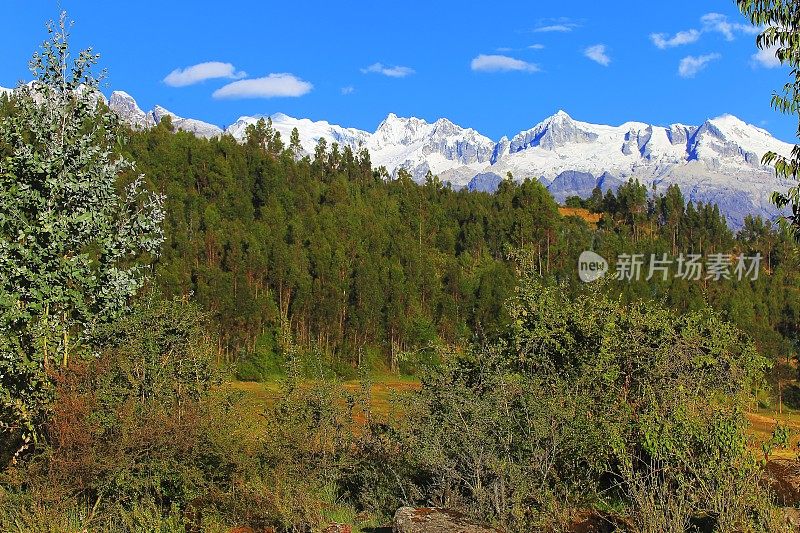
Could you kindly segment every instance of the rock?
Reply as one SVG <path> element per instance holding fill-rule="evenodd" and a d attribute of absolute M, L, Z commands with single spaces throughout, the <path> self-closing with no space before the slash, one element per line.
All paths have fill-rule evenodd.
<path fill-rule="evenodd" d="M 795 508 L 791 508 L 787 507 L 782 509 L 787 525 L 791 527 L 796 531 L 800 531 L 800 510 Z"/>
<path fill-rule="evenodd" d="M 393 533 L 498 533 L 501 531 L 491 527 L 471 520 L 461 513 L 451 510 L 440 508 L 422 508 L 402 507 L 395 513 L 393 521 Z"/>
<path fill-rule="evenodd" d="M 467 190 L 472 191 L 493 193 L 497 190 L 503 178 L 497 174 L 489 172 L 485 173 L 481 173 L 474 176 L 467 185 Z"/>
<path fill-rule="evenodd" d="M 592 509 L 581 509 L 576 512 L 571 521 L 567 530 L 570 533 L 612 533 L 618 531 L 625 531 L 632 530 L 633 526 L 620 517 L 616 516 L 600 511 Z"/>
<path fill-rule="evenodd" d="M 800 504 L 800 462 L 788 459 L 773 459 L 768 462 L 766 466 L 766 473 L 768 482 L 775 493 L 780 503 L 787 506 L 795 506 Z"/>
<path fill-rule="evenodd" d="M 323 530 L 323 533 L 352 533 L 352 526 L 345 524 L 333 523 Z"/>

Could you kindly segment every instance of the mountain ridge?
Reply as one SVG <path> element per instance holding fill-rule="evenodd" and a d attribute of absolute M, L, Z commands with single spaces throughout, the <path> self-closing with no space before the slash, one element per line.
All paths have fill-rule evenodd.
<path fill-rule="evenodd" d="M 698 126 L 677 123 L 666 126 L 631 121 L 615 126 L 578 121 L 561 109 L 528 129 L 495 141 L 472 128 L 465 128 L 443 117 L 431 122 L 415 117 L 404 118 L 390 112 L 373 132 L 277 113 L 269 115 L 273 127 L 287 143 L 292 130 L 297 127 L 303 154 L 313 154 L 319 139 L 355 150 L 367 149 L 374 167 L 384 167 L 389 175 L 395 175 L 402 167 L 421 183 L 430 172 L 455 187 L 491 192 L 509 172 L 517 181 L 528 178 L 541 181 L 559 202 L 572 195 L 584 197 L 591 193 L 592 181 L 603 190 L 612 189 L 629 179 L 637 179 L 656 193 L 663 193 L 670 184 L 679 184 L 687 200 L 717 203 L 731 226 L 740 227 L 748 213 L 772 219 L 780 215 L 769 199 L 773 191 L 786 189 L 790 183 L 775 176 L 774 170 L 760 164 L 763 154 L 771 150 L 788 156 L 793 146 L 775 138 L 767 131 L 728 114 L 706 120 Z M 245 140 L 248 127 L 267 115 L 243 116 L 226 128 L 195 119 L 181 117 L 160 106 L 146 112 L 140 109 L 134 98 L 124 91 L 114 91 L 106 102 L 124 121 L 136 129 L 152 127 L 168 115 L 176 128 L 207 138 L 228 134 L 240 141 Z M 12 90 L 0 88 L 0 94 Z"/>
<path fill-rule="evenodd" d="M 502 178 L 510 173 L 516 180 L 535 179 L 546 185 L 557 200 L 562 202 L 569 196 L 588 197 L 592 182 L 603 190 L 614 189 L 629 179 L 637 179 L 656 193 L 662 193 L 673 183 L 680 186 L 688 201 L 717 203 L 731 226 L 738 229 L 748 214 L 774 219 L 780 214 L 769 199 L 773 191 L 788 188 L 789 182 L 778 178 L 770 167 L 761 165 L 761 158 L 768 150 L 789 155 L 793 145 L 777 139 L 766 131 L 728 114 L 706 120 L 699 126 L 676 123 L 664 126 L 632 121 L 615 126 L 577 121 L 562 109 L 528 129 L 495 142 L 472 128 L 464 128 L 443 117 L 431 122 L 415 117 L 402 118 L 390 112 L 374 132 L 306 119 L 297 119 L 281 113 L 270 115 L 274 127 L 286 142 L 293 128 L 297 127 L 304 153 L 311 154 L 319 139 L 355 150 L 366 148 L 375 167 L 384 167 L 391 176 L 403 167 L 417 181 L 423 181 L 429 172 L 455 187 L 492 192 Z M 242 141 L 246 135 L 246 127 L 263 117 L 243 116 L 223 131 Z M 221 135 L 222 129 L 208 128 L 206 123 L 175 123 L 202 136 Z"/>

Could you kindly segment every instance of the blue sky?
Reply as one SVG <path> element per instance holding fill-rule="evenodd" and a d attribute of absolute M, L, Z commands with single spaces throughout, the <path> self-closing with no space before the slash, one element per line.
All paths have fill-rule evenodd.
<path fill-rule="evenodd" d="M 385 2 L 364 0 L 339 2 L 203 1 L 119 2 L 3 0 L 0 21 L 0 86 L 13 87 L 19 79 L 28 79 L 27 59 L 45 37 L 44 22 L 57 17 L 61 6 L 74 21 L 73 46 L 93 46 L 101 56 L 101 66 L 108 69 L 108 88 L 129 91 L 144 110 L 158 103 L 176 113 L 225 126 L 241 116 L 279 112 L 373 131 L 388 112 L 432 120 L 442 116 L 496 139 L 526 129 L 560 109 L 583 121 L 614 124 L 635 120 L 665 125 L 672 123 L 698 124 L 710 117 L 731 113 L 793 142 L 796 122 L 770 110 L 770 95 L 787 81 L 788 68 L 771 65 L 770 57 L 755 58 L 754 34 L 731 0 L 675 0 L 664 2 L 575 0 L 571 2 L 515 2 L 425 1 Z"/>

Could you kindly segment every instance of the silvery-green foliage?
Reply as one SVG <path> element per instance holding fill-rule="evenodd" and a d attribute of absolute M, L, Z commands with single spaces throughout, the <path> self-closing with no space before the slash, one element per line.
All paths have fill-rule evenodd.
<path fill-rule="evenodd" d="M 86 350 L 86 340 L 96 326 L 114 319 L 127 311 L 131 298 L 143 284 L 147 258 L 157 254 L 163 239 L 161 224 L 164 217 L 162 197 L 144 190 L 142 177 L 135 177 L 134 164 L 115 153 L 120 129 L 115 115 L 106 111 L 98 81 L 91 72 L 99 57 L 88 48 L 71 59 L 68 46 L 68 25 L 63 14 L 59 25 L 48 24 L 49 38 L 34 55 L 29 65 L 35 81 L 18 87 L 11 98 L 11 113 L 0 121 L 0 424 L 8 429 L 30 432 L 41 408 L 48 378 L 47 369 L 67 362 L 69 356 Z"/>

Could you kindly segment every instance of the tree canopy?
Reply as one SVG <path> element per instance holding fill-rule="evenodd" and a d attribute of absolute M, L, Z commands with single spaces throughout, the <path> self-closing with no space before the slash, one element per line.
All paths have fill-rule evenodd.
<path fill-rule="evenodd" d="M 759 49 L 773 52 L 781 63 L 790 67 L 789 81 L 784 85 L 782 93 L 774 92 L 770 103 L 774 109 L 784 114 L 796 116 L 798 120 L 797 136 L 800 137 L 800 6 L 795 0 L 737 0 L 737 4 L 741 12 L 750 19 L 753 24 L 764 28 L 757 38 L 756 43 Z M 796 181 L 800 178 L 800 145 L 796 145 L 790 154 L 780 154 L 769 152 L 763 156 L 763 163 L 773 165 L 779 176 Z M 794 235 L 796 240 L 800 241 L 800 185 L 794 185 L 787 192 L 777 191 L 773 194 L 773 200 L 779 208 L 789 207 L 790 211 L 787 227 Z"/>

